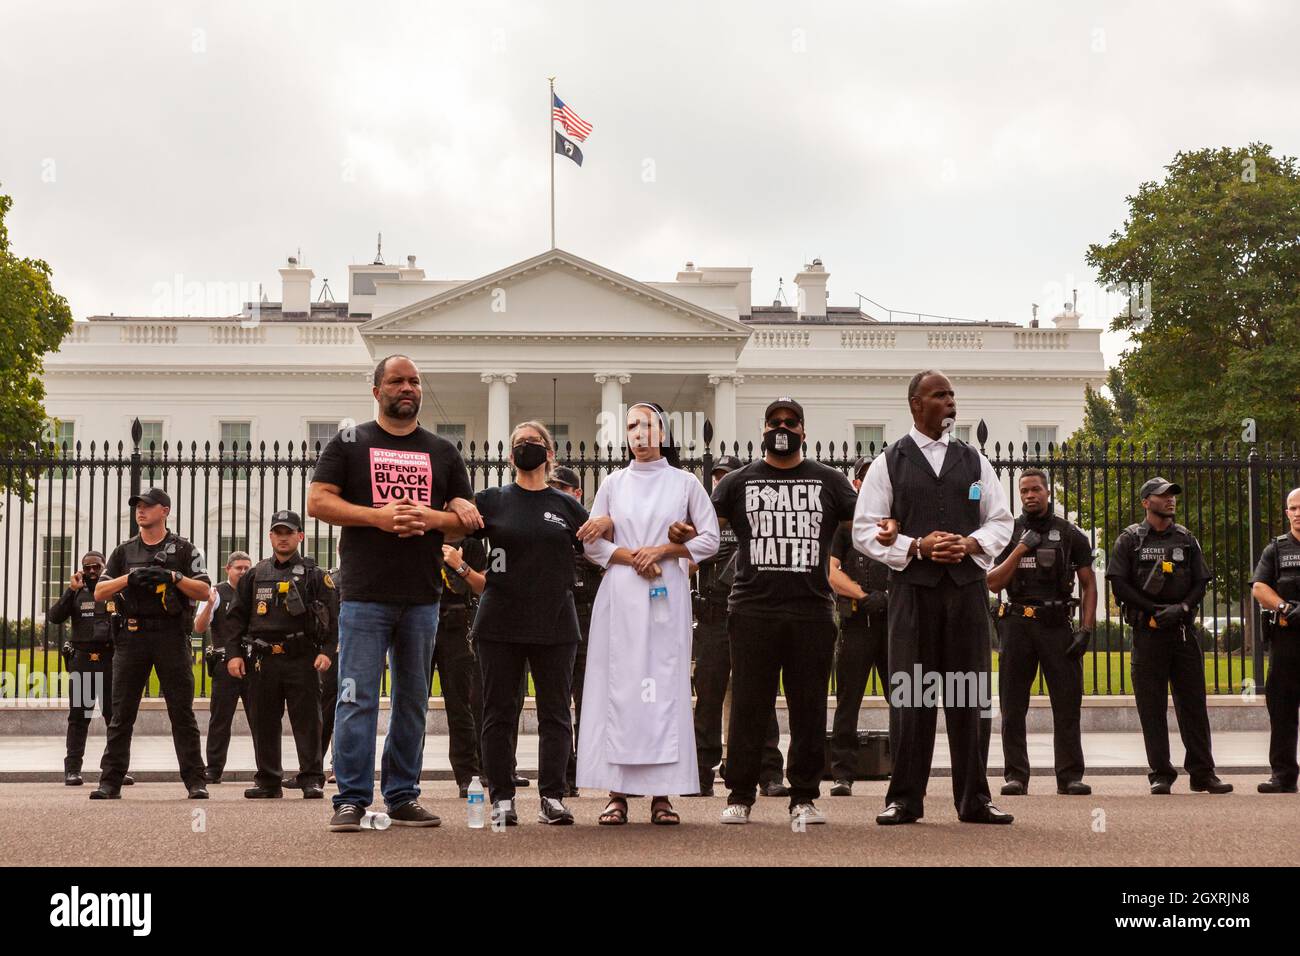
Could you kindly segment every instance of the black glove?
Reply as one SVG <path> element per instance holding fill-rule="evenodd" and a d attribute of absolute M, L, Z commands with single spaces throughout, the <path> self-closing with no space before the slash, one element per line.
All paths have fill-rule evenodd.
<path fill-rule="evenodd" d="M 1300 625 L 1300 600 L 1292 600 L 1283 605 L 1279 608 L 1277 613 L 1287 621 L 1288 625 L 1295 623 Z"/>
<path fill-rule="evenodd" d="M 173 571 L 158 567 L 147 567 L 131 571 L 131 581 L 144 586 L 173 583 Z"/>
<path fill-rule="evenodd" d="M 1037 549 L 1041 545 L 1042 537 L 1039 533 L 1031 529 L 1026 529 L 1019 542 L 1031 550 Z"/>
<path fill-rule="evenodd" d="M 65 641 L 60 648 L 60 652 L 64 662 L 65 668 L 71 670 L 71 664 L 74 652 L 74 648 L 70 641 Z"/>
<path fill-rule="evenodd" d="M 1092 629 L 1079 629 L 1074 631 L 1072 640 L 1066 651 L 1066 658 L 1072 661 L 1082 659 L 1092 641 L 1093 633 Z"/>
<path fill-rule="evenodd" d="M 1161 605 L 1154 615 L 1157 625 L 1162 628 L 1173 627 L 1183 623 L 1187 612 L 1181 604 Z"/>
<path fill-rule="evenodd" d="M 869 614 L 878 614 L 885 613 L 888 608 L 888 592 L 877 590 L 869 592 L 864 600 L 859 604 L 864 604 L 866 609 Z"/>

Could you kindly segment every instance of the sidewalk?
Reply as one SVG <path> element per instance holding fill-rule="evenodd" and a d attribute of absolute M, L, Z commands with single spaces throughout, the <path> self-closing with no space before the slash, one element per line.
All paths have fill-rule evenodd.
<path fill-rule="evenodd" d="M 0 736 L 0 783 L 61 781 L 65 741 L 62 736 Z M 1144 774 L 1148 771 L 1140 733 L 1085 733 L 1082 740 L 1089 775 Z M 1230 731 L 1213 734 L 1214 753 L 1220 773 L 1267 774 L 1268 732 Z M 133 740 L 131 770 L 140 782 L 177 780 L 177 766 L 171 737 L 141 736 Z M 447 755 L 449 738 L 443 734 L 426 736 L 423 780 L 449 780 L 453 777 Z M 229 781 L 251 781 L 254 769 L 251 738 L 237 735 L 231 741 L 225 777 Z M 1052 775 L 1052 734 L 1028 734 L 1028 747 L 1034 775 Z M 527 776 L 537 776 L 538 736 L 521 734 L 518 745 L 518 771 Z M 88 738 L 84 773 L 89 782 L 96 780 L 104 738 L 102 733 Z M 936 739 L 933 767 L 935 776 L 949 776 L 951 765 L 946 739 L 941 732 Z M 1000 780 L 1003 763 L 1000 736 L 994 733 L 990 749 L 989 776 Z M 295 750 L 291 736 L 282 738 L 286 774 L 294 770 Z M 1171 760 L 1177 768 L 1182 766 L 1183 748 L 1177 734 L 1170 735 Z M 790 738 L 781 736 L 781 749 L 786 752 Z M 377 739 L 377 754 L 383 749 L 383 735 Z"/>

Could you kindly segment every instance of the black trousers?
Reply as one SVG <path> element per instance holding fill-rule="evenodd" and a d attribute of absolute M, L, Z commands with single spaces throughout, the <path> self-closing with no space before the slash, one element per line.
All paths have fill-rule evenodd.
<path fill-rule="evenodd" d="M 577 644 L 534 644 L 479 640 L 475 644 L 483 678 L 483 722 L 481 746 L 484 770 L 490 785 L 490 798 L 493 802 L 514 798 L 515 745 L 517 741 L 519 688 L 526 662 L 533 675 L 539 734 L 539 796 L 559 799 L 565 795 L 565 775 L 572 742 L 572 731 L 569 707 L 573 666 Z"/>
<path fill-rule="evenodd" d="M 578 645 L 575 656 L 571 685 L 571 696 L 573 703 L 573 726 L 572 745 L 566 772 L 566 784 L 571 790 L 576 788 L 577 743 L 580 730 L 580 717 L 582 704 L 588 643 L 586 639 L 588 623 L 582 630 L 583 638 Z"/>
<path fill-rule="evenodd" d="M 974 814 L 991 801 L 986 771 L 991 732 L 991 647 L 986 584 L 983 578 L 959 587 L 946 577 L 935 587 L 915 586 L 899 575 L 891 584 L 888 631 L 888 653 L 891 747 L 894 765 L 885 803 L 898 803 L 917 817 L 922 816 L 931 767 L 940 701 L 943 707 L 952 762 L 952 787 L 959 818 Z M 944 690 L 940 698 L 925 691 L 936 684 Z"/>
<path fill-rule="evenodd" d="M 65 773 L 81 772 L 88 730 L 97 705 L 107 725 L 112 721 L 112 667 L 113 653 L 111 649 L 93 652 L 75 647 L 69 665 L 69 707 L 66 738 Z"/>
<path fill-rule="evenodd" d="M 174 629 L 162 631 L 144 630 L 120 635 L 116 643 L 113 661 L 112 717 L 108 727 L 108 737 L 101 763 L 101 786 L 119 788 L 129 766 L 132 735 L 142 696 L 148 684 L 150 673 L 156 670 L 167 708 L 180 775 L 187 788 L 202 785 L 205 779 L 200 737 L 193 709 L 194 687 L 193 659 L 188 638 L 178 624 Z"/>
<path fill-rule="evenodd" d="M 477 667 L 469 641 L 467 628 L 464 622 L 452 623 L 445 620 L 440 623 L 434 650 L 433 664 L 439 674 L 449 735 L 449 758 L 458 786 L 468 786 L 472 778 L 481 775 L 478 726 L 472 703 Z"/>
<path fill-rule="evenodd" d="M 209 722 L 205 748 L 207 772 L 210 779 L 220 776 L 224 771 L 226 763 L 233 721 L 238 704 L 242 701 L 246 717 L 252 727 L 250 686 L 248 678 L 241 679 L 230 676 L 224 661 L 211 665 L 211 680 Z"/>
<path fill-rule="evenodd" d="M 333 732 L 338 693 L 338 658 L 337 649 L 328 654 L 331 664 L 330 669 L 319 673 L 320 691 L 320 701 L 322 721 L 321 746 L 322 760 L 329 750 Z"/>
<path fill-rule="evenodd" d="M 287 707 L 298 758 L 298 785 L 322 787 L 325 781 L 321 749 L 321 716 L 318 672 L 313 668 L 314 652 L 297 655 L 261 655 L 249 668 L 250 698 L 252 702 L 251 723 L 257 769 L 254 780 L 256 785 L 268 789 L 280 789 L 283 776 L 281 738 L 282 720 Z"/>
<path fill-rule="evenodd" d="M 723 725 L 726 694 L 731 678 L 730 641 L 725 623 L 707 623 L 700 621 L 694 630 L 693 641 L 694 658 L 693 674 L 695 697 L 694 725 L 698 768 L 703 791 L 712 788 L 715 779 L 714 770 L 723 760 Z M 784 759 L 779 747 L 779 728 L 774 701 L 770 714 L 760 762 L 759 784 L 781 783 L 785 775 Z"/>
<path fill-rule="evenodd" d="M 876 669 L 882 692 L 886 686 L 887 658 L 887 619 L 884 613 L 868 615 L 860 612 L 842 623 L 835 661 L 836 699 L 831 746 L 832 774 L 836 780 L 853 780 L 858 746 L 857 734 L 859 714 L 872 668 Z"/>
<path fill-rule="evenodd" d="M 1275 628 L 1270 655 L 1270 667 L 1265 685 L 1266 703 L 1270 721 L 1270 739 L 1269 756 L 1272 778 L 1287 786 L 1295 786 L 1299 773 L 1297 763 L 1297 740 L 1300 721 L 1300 635 L 1277 636 Z"/>
<path fill-rule="evenodd" d="M 1046 625 L 1021 617 L 1006 617 L 999 622 L 1000 644 L 999 673 L 1000 704 L 1002 712 L 1001 728 L 1006 780 L 1019 782 L 1028 787 L 1030 776 L 1026 731 L 1026 720 L 1033 683 L 1041 665 L 1052 707 L 1055 775 L 1058 789 L 1083 779 L 1085 768 L 1081 739 L 1080 718 L 1083 689 L 1083 660 L 1068 660 L 1066 652 L 1072 640 L 1072 630 L 1070 624 Z"/>
<path fill-rule="evenodd" d="M 1140 626 L 1135 628 L 1131 664 L 1132 683 L 1149 765 L 1151 782 L 1174 781 L 1178 775 L 1170 761 L 1167 714 L 1168 693 L 1171 688 L 1180 735 L 1186 751 L 1184 767 L 1194 783 L 1200 783 L 1215 775 L 1215 766 L 1211 751 L 1211 734 L 1207 708 L 1203 654 L 1197 642 L 1180 629 L 1153 630 Z"/>
<path fill-rule="evenodd" d="M 825 760 L 825 737 L 828 685 L 837 629 L 833 621 L 797 621 L 732 613 L 729 618 L 732 698 L 725 779 L 729 804 L 754 804 L 764 744 L 768 737 L 769 721 L 780 684 L 783 680 L 791 735 L 787 773 L 790 785 L 790 807 L 817 799 Z"/>

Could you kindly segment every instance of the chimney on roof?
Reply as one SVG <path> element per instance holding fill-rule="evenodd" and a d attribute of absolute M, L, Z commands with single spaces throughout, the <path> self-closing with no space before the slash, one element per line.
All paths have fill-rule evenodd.
<path fill-rule="evenodd" d="M 314 277 L 313 271 L 300 265 L 297 257 L 289 257 L 287 267 L 279 270 L 282 280 L 282 291 L 281 310 L 283 315 L 306 316 L 310 314 L 311 304 L 311 281 Z"/>
<path fill-rule="evenodd" d="M 399 279 L 404 281 L 411 280 L 421 280 L 425 278 L 425 274 L 423 269 L 416 266 L 416 256 L 409 254 L 406 258 L 406 265 L 398 269 Z"/>
<path fill-rule="evenodd" d="M 804 266 L 804 270 L 797 274 L 794 280 L 798 290 L 798 316 L 801 321 L 807 320 L 812 321 L 825 319 L 827 314 L 827 286 L 829 275 L 820 259 L 816 258 L 811 263 Z"/>

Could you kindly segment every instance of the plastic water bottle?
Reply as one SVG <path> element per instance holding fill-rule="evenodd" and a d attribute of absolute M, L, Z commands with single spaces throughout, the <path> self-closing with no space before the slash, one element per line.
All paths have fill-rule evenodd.
<path fill-rule="evenodd" d="M 652 620 L 657 624 L 666 624 L 670 619 L 668 595 L 668 589 L 662 578 L 658 577 L 652 583 L 649 590 L 650 607 Z"/>
<path fill-rule="evenodd" d="M 482 829 L 485 825 L 485 792 L 479 777 L 474 775 L 467 789 L 467 805 L 468 827 L 472 829 Z"/>
<path fill-rule="evenodd" d="M 366 811 L 360 824 L 363 829 L 369 829 L 381 831 L 388 829 L 391 825 L 391 819 L 385 812 L 378 812 Z"/>

